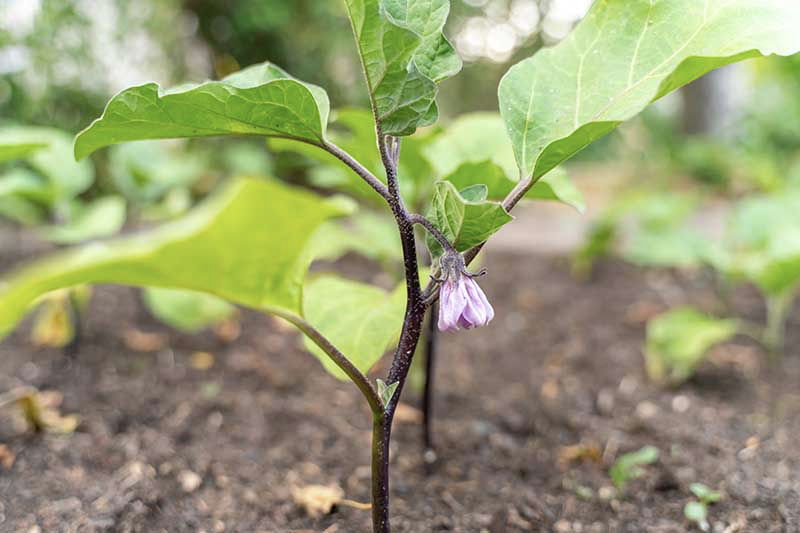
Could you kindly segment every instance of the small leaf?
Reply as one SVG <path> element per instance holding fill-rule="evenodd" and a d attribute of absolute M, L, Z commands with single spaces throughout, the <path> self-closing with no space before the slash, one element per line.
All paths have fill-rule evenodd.
<path fill-rule="evenodd" d="M 371 100 L 384 134 L 398 136 L 411 135 L 418 127 L 432 124 L 438 116 L 435 100 L 438 82 L 457 73 L 461 67 L 461 61 L 442 33 L 449 11 L 449 0 L 418 0 L 411 2 L 396 0 L 345 0 L 364 70 Z"/>
<path fill-rule="evenodd" d="M 176 329 L 187 332 L 196 332 L 224 321 L 231 317 L 235 312 L 235 307 L 222 299 L 203 293 L 173 289 L 147 288 L 143 292 L 143 301 L 150 312 L 161 321 Z"/>
<path fill-rule="evenodd" d="M 41 196 L 37 199 L 51 208 L 75 197 L 87 189 L 94 182 L 94 169 L 89 162 L 75 162 L 72 153 L 72 136 L 62 131 L 50 128 L 12 126 L 0 128 L 0 142 L 4 139 L 44 146 L 39 149 L 30 151 L 25 157 L 26 162 L 46 186 L 46 196 Z"/>
<path fill-rule="evenodd" d="M 482 200 L 472 201 L 464 197 L 450 181 L 443 181 L 436 184 L 434 195 L 429 213 L 429 218 L 433 223 L 454 246 L 458 251 L 462 252 L 484 242 L 493 234 L 512 219 L 500 203 Z M 438 241 L 429 234 L 426 241 L 433 258 L 441 255 L 443 251 Z M 466 190 L 467 194 L 477 198 L 485 193 L 486 186 Z"/>
<path fill-rule="evenodd" d="M 371 259 L 381 262 L 402 261 L 402 250 L 396 225 L 391 217 L 364 209 L 362 210 L 342 220 L 335 220 L 323 224 L 313 237 L 310 247 L 310 254 L 314 260 L 321 259 L 332 261 L 338 260 L 348 252 L 354 252 Z"/>
<path fill-rule="evenodd" d="M 689 307 L 679 307 L 662 314 L 648 322 L 645 356 L 648 375 L 655 381 L 665 381 L 670 384 L 677 385 L 689 378 L 704 359 L 706 352 L 714 345 L 725 341 L 737 333 L 738 323 L 734 320 L 715 318 Z"/>
<path fill-rule="evenodd" d="M 674 227 L 667 229 L 654 231 L 643 228 L 639 228 L 625 248 L 623 254 L 625 259 L 635 264 L 648 267 L 695 267 L 703 264 L 707 251 L 711 248 L 711 244 L 694 229 L 687 227 Z"/>
<path fill-rule="evenodd" d="M 743 59 L 772 54 L 788 55 L 800 51 L 800 3 L 780 0 L 651 0 L 608 0 L 595 3 L 587 15 L 566 39 L 554 47 L 541 49 L 533 56 L 513 66 L 504 77 L 499 88 L 499 103 L 522 175 L 539 178 L 595 140 L 613 130 L 618 124 L 635 116 L 651 102 L 717 68 Z"/>
<path fill-rule="evenodd" d="M 365 373 L 379 360 L 391 343 L 399 337 L 401 328 L 406 296 L 404 283 L 390 293 L 380 288 L 330 275 L 325 275 L 309 280 L 304 291 L 304 310 L 306 319 L 320 331 L 360 370 Z M 319 358 L 326 370 L 339 379 L 347 379 L 346 375 L 307 337 L 304 344 L 310 352 Z"/>
<path fill-rule="evenodd" d="M 58 225 L 44 226 L 38 230 L 44 239 L 59 244 L 74 244 L 98 238 L 109 237 L 119 232 L 125 222 L 126 212 L 126 204 L 123 198 L 119 196 L 109 196 L 95 200 L 91 204 L 77 206 L 78 211 L 74 219 L 67 223 Z"/>
<path fill-rule="evenodd" d="M 468 186 L 468 187 L 459 190 L 459 193 L 464 200 L 471 202 L 481 202 L 486 200 L 488 195 L 488 190 L 487 186 L 482 184 Z"/>
<path fill-rule="evenodd" d="M 382 401 L 384 407 L 388 406 L 392 399 L 396 390 L 399 385 L 399 381 L 396 381 L 388 385 L 381 379 L 377 379 L 378 394 Z"/>
<path fill-rule="evenodd" d="M 644 475 L 644 471 L 639 467 L 651 464 L 657 461 L 659 457 L 659 450 L 652 446 L 645 446 L 639 450 L 621 455 L 610 469 L 609 474 L 615 487 L 620 491 L 624 491 L 626 484 L 631 480 L 636 479 Z"/>
<path fill-rule="evenodd" d="M 208 172 L 209 161 L 196 152 L 187 151 L 185 146 L 175 146 L 164 141 L 139 141 L 116 146 L 109 152 L 109 171 L 116 187 L 127 198 L 135 202 L 150 204 L 162 198 L 168 191 L 190 186 Z"/>
<path fill-rule="evenodd" d="M 704 504 L 710 504 L 718 502 L 721 500 L 722 496 L 721 492 L 712 489 L 701 483 L 692 483 L 689 487 L 690 491 Z"/>
<path fill-rule="evenodd" d="M 695 523 L 703 531 L 708 531 L 710 527 L 707 520 L 708 514 L 707 506 L 704 503 L 695 501 L 691 501 L 686 504 L 683 511 L 686 518 L 690 521 Z"/>
<path fill-rule="evenodd" d="M 24 158 L 38 150 L 47 147 L 47 143 L 38 143 L 32 142 L 28 143 L 22 142 L 15 142 L 11 140 L 3 138 L 4 136 L 0 135 L 0 163 Z"/>
<path fill-rule="evenodd" d="M 732 278 L 743 278 L 754 283 L 768 296 L 777 296 L 789 293 L 800 284 L 800 219 L 797 215 L 800 210 L 800 192 L 788 191 L 780 194 L 751 197 L 739 203 L 732 215 L 723 253 L 712 257 L 712 264 Z"/>
<path fill-rule="evenodd" d="M 75 158 L 81 159 L 102 147 L 134 140 L 240 135 L 244 136 L 283 137 L 318 144 L 324 143 L 329 109 L 328 97 L 323 89 L 291 78 L 285 71 L 270 63 L 262 63 L 247 68 L 216 82 L 182 86 L 166 90 L 153 83 L 127 89 L 118 94 L 109 102 L 103 115 L 77 136 L 75 143 Z"/>

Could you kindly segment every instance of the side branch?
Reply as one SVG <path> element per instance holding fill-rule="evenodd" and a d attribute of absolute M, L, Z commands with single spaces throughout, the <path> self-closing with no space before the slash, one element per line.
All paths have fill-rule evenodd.
<path fill-rule="evenodd" d="M 305 334 L 319 347 L 325 352 L 328 356 L 353 382 L 357 386 L 364 396 L 369 404 L 371 409 L 374 414 L 382 413 L 384 409 L 382 402 L 373 386 L 364 374 L 320 332 L 309 323 L 299 317 L 288 314 L 279 316 L 289 321 Z"/>
<path fill-rule="evenodd" d="M 409 219 L 412 224 L 417 224 L 423 226 L 439 243 L 445 250 L 454 252 L 456 251 L 453 246 L 431 221 L 419 214 L 409 214 Z"/>
<path fill-rule="evenodd" d="M 336 145 L 330 142 L 326 142 L 322 147 L 341 161 L 350 168 L 388 202 L 390 200 L 390 196 L 388 188 L 366 168 L 349 154 Z"/>

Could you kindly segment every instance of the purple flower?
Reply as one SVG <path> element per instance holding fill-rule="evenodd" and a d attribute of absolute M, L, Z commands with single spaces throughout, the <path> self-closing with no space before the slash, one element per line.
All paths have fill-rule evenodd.
<path fill-rule="evenodd" d="M 441 265 L 444 272 L 444 277 L 441 281 L 439 300 L 439 310 L 438 327 L 440 331 L 458 330 L 462 328 L 469 329 L 487 325 L 494 316 L 494 310 L 482 290 L 474 279 L 475 275 L 468 273 L 464 266 L 463 259 L 460 254 L 445 254 L 441 259 Z"/>

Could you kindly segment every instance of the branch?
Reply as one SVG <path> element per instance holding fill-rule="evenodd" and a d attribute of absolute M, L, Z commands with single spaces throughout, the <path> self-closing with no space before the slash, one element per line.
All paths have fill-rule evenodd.
<path fill-rule="evenodd" d="M 388 188 L 376 177 L 367 169 L 349 154 L 333 143 L 326 141 L 322 147 L 341 161 L 350 168 L 387 201 L 391 200 Z"/>
<path fill-rule="evenodd" d="M 320 332 L 309 323 L 301 318 L 291 314 L 275 313 L 289 321 L 310 338 L 318 347 L 322 349 L 335 364 L 349 377 L 362 393 L 368 402 L 373 413 L 378 414 L 383 412 L 384 406 L 375 389 L 366 376 L 341 352 Z"/>
<path fill-rule="evenodd" d="M 417 224 L 423 226 L 440 244 L 446 251 L 456 252 L 455 248 L 430 220 L 419 214 L 409 214 L 409 219 L 412 224 Z"/>

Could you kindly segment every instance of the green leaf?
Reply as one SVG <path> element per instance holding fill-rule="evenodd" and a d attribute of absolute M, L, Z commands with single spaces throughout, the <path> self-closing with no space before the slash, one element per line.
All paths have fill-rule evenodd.
<path fill-rule="evenodd" d="M 486 192 L 485 186 L 471 187 L 460 193 L 450 181 L 437 182 L 428 216 L 431 221 L 457 250 L 462 252 L 484 242 L 501 227 L 514 218 L 499 203 L 484 200 Z M 427 242 L 431 255 L 435 258 L 441 255 L 443 251 L 440 244 L 430 233 L 427 237 Z M 466 198 L 465 194 L 473 199 Z"/>
<path fill-rule="evenodd" d="M 45 146 L 26 154 L 25 161 L 29 167 L 43 178 L 47 186 L 48 207 L 52 208 L 70 200 L 87 189 L 94 182 L 94 169 L 89 162 L 75 162 L 72 153 L 72 137 L 68 134 L 59 130 L 48 128 L 11 126 L 0 128 L 0 143 L 3 138 L 8 142 L 12 140 L 18 143 L 25 143 Z"/>
<path fill-rule="evenodd" d="M 42 227 L 37 230 L 45 239 L 58 244 L 74 244 L 93 239 L 113 236 L 121 229 L 125 221 L 126 213 L 126 202 L 121 196 L 109 196 L 95 200 L 91 204 L 75 206 L 78 211 L 72 220 L 63 224 Z"/>
<path fill-rule="evenodd" d="M 800 4 L 791 1 L 767 0 L 607 0 L 595 2 L 591 10 L 567 38 L 556 46 L 540 50 L 536 55 L 513 66 L 502 80 L 499 89 L 499 103 L 522 175 L 537 179 L 583 148 L 641 111 L 651 102 L 718 67 L 748 58 L 771 54 L 789 55 L 800 51 Z"/>
<path fill-rule="evenodd" d="M 689 487 L 690 491 L 702 502 L 705 504 L 715 503 L 721 500 L 722 494 L 718 491 L 712 489 L 701 483 L 692 483 Z"/>
<path fill-rule="evenodd" d="M 401 0 L 345 0 L 361 58 L 373 107 L 384 134 L 399 136 L 411 135 L 418 127 L 432 124 L 439 114 L 436 104 L 437 83 L 457 73 L 461 67 L 461 61 L 442 33 L 450 8 L 449 0 L 419 0 L 412 2 Z"/>
<path fill-rule="evenodd" d="M 131 200 L 145 203 L 154 202 L 176 187 L 188 186 L 200 179 L 207 171 L 210 163 L 196 153 L 187 151 L 183 146 L 179 147 L 169 146 L 163 141 L 145 141 L 122 144 L 111 149 L 109 157 L 109 168 L 111 176 L 118 190 Z"/>
<path fill-rule="evenodd" d="M 639 450 L 621 455 L 610 469 L 609 474 L 613 483 L 618 490 L 623 491 L 629 481 L 643 476 L 644 472 L 641 467 L 656 462 L 659 457 L 659 450 L 652 446 L 645 446 Z"/>
<path fill-rule="evenodd" d="M 24 158 L 38 150 L 47 147 L 46 143 L 34 143 L 15 142 L 3 138 L 4 136 L 0 134 L 0 163 Z"/>
<path fill-rule="evenodd" d="M 312 259 L 337 260 L 349 252 L 354 252 L 371 259 L 382 262 L 396 261 L 400 262 L 402 258 L 400 238 L 393 218 L 384 214 L 380 214 L 366 210 L 362 210 L 343 220 L 335 220 L 325 223 L 315 234 L 310 245 Z"/>
<path fill-rule="evenodd" d="M 302 308 L 302 286 L 308 263 L 306 247 L 312 235 L 322 222 L 343 212 L 335 204 L 301 191 L 291 189 L 271 181 L 241 179 L 234 181 L 181 219 L 143 233 L 106 242 L 99 242 L 56 254 L 33 264 L 0 282 L 0 336 L 8 332 L 23 316 L 32 302 L 49 291 L 82 283 L 112 283 L 191 290 L 211 294 L 239 304 L 284 316 L 299 316 Z"/>
<path fill-rule="evenodd" d="M 708 515 L 708 511 L 707 507 L 703 502 L 691 501 L 686 504 L 683 511 L 686 518 L 690 521 L 696 523 L 701 530 L 705 531 L 709 531 L 709 525 L 707 521 Z"/>
<path fill-rule="evenodd" d="M 316 187 L 344 192 L 357 198 L 370 201 L 383 206 L 385 202 L 364 181 L 332 154 L 315 146 L 284 139 L 269 139 L 268 148 L 278 152 L 292 152 L 300 154 L 318 164 L 308 170 L 309 181 Z M 331 124 L 327 133 L 327 138 L 352 156 L 385 183 L 385 171 L 376 148 L 376 135 L 373 115 L 368 109 L 344 108 L 331 113 Z M 402 195 L 410 206 L 419 206 L 427 202 L 434 179 L 432 166 L 423 151 L 437 135 L 437 131 L 426 130 L 404 139 L 398 170 L 399 181 Z"/>
<path fill-rule="evenodd" d="M 388 385 L 381 379 L 377 379 L 377 384 L 378 394 L 381 399 L 384 406 L 385 407 L 389 405 L 400 382 L 396 381 Z"/>
<path fill-rule="evenodd" d="M 662 314 L 648 322 L 645 356 L 648 375 L 655 381 L 665 381 L 670 384 L 677 385 L 691 377 L 704 358 L 707 351 L 716 344 L 726 341 L 737 333 L 738 324 L 735 320 L 715 318 L 689 307 L 680 307 Z"/>
<path fill-rule="evenodd" d="M 225 321 L 235 312 L 235 307 L 222 299 L 203 293 L 181 290 L 157 288 L 148 288 L 143 291 L 143 301 L 150 312 L 161 321 L 176 329 L 187 332 L 196 332 L 215 324 Z"/>
<path fill-rule="evenodd" d="M 711 245 L 708 240 L 699 235 L 695 228 L 677 227 L 654 232 L 640 227 L 626 247 L 623 254 L 626 260 L 638 265 L 650 267 L 695 267 L 703 263 L 707 251 Z"/>
<path fill-rule="evenodd" d="M 519 180 L 519 171 L 515 163 L 513 150 L 500 114 L 482 112 L 464 115 L 449 125 L 444 132 L 432 141 L 425 151 L 439 178 L 455 182 L 458 188 L 481 182 L 489 187 L 489 199 L 501 200 L 510 192 Z M 584 207 L 583 197 L 562 169 L 554 169 L 535 184 L 526 194 L 526 199 L 558 200 L 574 207 L 581 212 Z"/>
<path fill-rule="evenodd" d="M 77 136 L 75 143 L 75 158 L 81 159 L 102 147 L 135 140 L 239 135 L 284 137 L 316 144 L 324 143 L 329 107 L 328 97 L 323 89 L 291 78 L 285 71 L 268 62 L 246 68 L 219 81 L 178 87 L 166 91 L 153 83 L 127 89 L 115 96 L 108 104 L 102 116 Z"/>
<path fill-rule="evenodd" d="M 504 199 L 514 188 L 516 182 L 510 179 L 502 168 L 493 162 L 489 160 L 475 163 L 469 162 L 461 164 L 456 170 L 444 179 L 453 183 L 460 190 L 475 184 L 484 184 L 488 190 L 488 199 L 499 201 Z M 581 213 L 585 208 L 584 197 L 569 178 L 566 171 L 559 167 L 550 172 L 546 177 L 535 184 L 525 195 L 525 199 L 552 200 L 557 200 L 573 207 Z"/>
<path fill-rule="evenodd" d="M 304 307 L 306 319 L 320 331 L 360 370 L 365 373 L 378 361 L 392 342 L 399 337 L 406 300 L 405 286 L 401 285 L 390 293 L 380 288 L 330 275 L 324 275 L 309 281 L 305 288 Z M 324 367 L 337 378 L 345 380 L 347 376 L 307 337 L 304 344 L 310 352 L 319 358 Z"/>
<path fill-rule="evenodd" d="M 787 192 L 782 194 L 750 197 L 738 204 L 730 220 L 730 225 L 723 253 L 713 257 L 714 266 L 734 278 L 744 278 L 755 283 L 767 296 L 777 296 L 793 291 L 800 283 L 800 218 L 797 214 L 800 210 L 800 192 Z"/>
<path fill-rule="evenodd" d="M 11 169 L 5 174 L 0 177 L 0 198 L 12 198 L 12 197 L 25 199 L 40 205 L 52 205 L 54 201 L 53 191 L 45 178 L 33 171 L 23 167 L 16 167 Z"/>
<path fill-rule="evenodd" d="M 271 150 L 278 152 L 292 152 L 300 154 L 318 164 L 309 171 L 310 182 L 316 187 L 344 192 L 357 198 L 383 203 L 383 201 L 368 184 L 333 155 L 317 146 L 285 139 L 276 138 L 268 140 L 268 145 Z M 385 172 L 376 148 L 376 139 L 374 121 L 371 111 L 354 108 L 343 108 L 335 111 L 331 117 L 332 123 L 327 133 L 328 139 L 347 152 L 385 183 Z"/>

